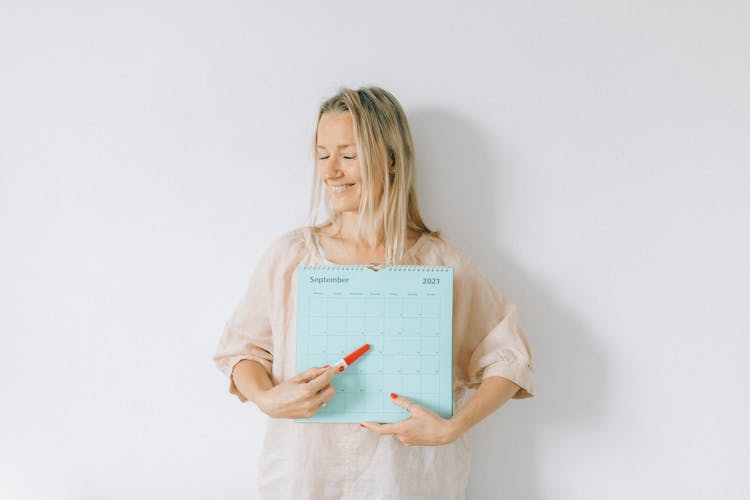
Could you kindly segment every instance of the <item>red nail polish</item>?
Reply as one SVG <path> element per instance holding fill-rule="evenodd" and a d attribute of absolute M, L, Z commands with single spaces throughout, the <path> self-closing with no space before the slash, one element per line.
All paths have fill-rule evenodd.
<path fill-rule="evenodd" d="M 327 368 L 325 369 L 329 368 L 330 365 L 326 365 L 322 368 Z"/>
<path fill-rule="evenodd" d="M 390 397 L 393 399 L 396 399 L 397 397 L 398 396 L 394 393 L 390 393 Z"/>
<path fill-rule="evenodd" d="M 344 367 L 343 365 L 339 367 L 339 372 L 343 372 L 344 371 Z"/>
<path fill-rule="evenodd" d="M 366 426 L 361 423 L 358 425 L 363 428 L 366 428 L 364 427 Z"/>

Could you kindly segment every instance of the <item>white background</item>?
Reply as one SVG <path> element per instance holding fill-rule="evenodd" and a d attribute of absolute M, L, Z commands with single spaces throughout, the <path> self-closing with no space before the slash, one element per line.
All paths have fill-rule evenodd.
<path fill-rule="evenodd" d="M 258 256 L 272 238 L 305 223 L 313 168 L 310 146 L 317 106 L 340 86 L 380 85 L 394 93 L 407 110 L 417 146 L 421 205 L 427 224 L 464 245 L 499 290 L 516 302 L 537 358 L 537 397 L 509 403 L 474 429 L 475 453 L 468 498 L 551 499 L 748 499 L 750 397 L 749 384 L 750 214 L 750 7 L 743 1 L 396 2 L 148 1 L 120 2 L 2 2 L 0 20 L 0 499 L 254 499 L 256 459 L 264 424 L 262 413 L 227 393 L 227 380 L 210 361 L 224 323 L 244 290 Z"/>

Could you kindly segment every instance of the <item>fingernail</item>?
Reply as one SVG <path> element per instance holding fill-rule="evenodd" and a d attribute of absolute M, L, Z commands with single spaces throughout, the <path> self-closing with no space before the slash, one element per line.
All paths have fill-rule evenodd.
<path fill-rule="evenodd" d="M 393 393 L 390 393 L 390 397 L 393 399 L 396 399 L 397 398 L 397 394 Z"/>
<path fill-rule="evenodd" d="M 344 366 L 340 366 L 339 368 L 339 372 L 343 372 L 344 370 Z"/>
<path fill-rule="evenodd" d="M 363 428 L 365 428 L 365 425 L 361 423 L 358 425 Z"/>
<path fill-rule="evenodd" d="M 322 368 L 327 368 L 325 369 L 329 368 L 330 365 L 326 365 Z"/>

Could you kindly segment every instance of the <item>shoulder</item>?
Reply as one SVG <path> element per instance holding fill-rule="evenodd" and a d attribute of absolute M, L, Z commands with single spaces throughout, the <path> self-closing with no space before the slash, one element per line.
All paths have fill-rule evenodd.
<path fill-rule="evenodd" d="M 267 263 L 294 263 L 303 259 L 307 249 L 307 237 L 309 230 L 306 226 L 302 226 L 274 235 L 264 251 L 261 259 Z"/>
<path fill-rule="evenodd" d="M 270 247 L 280 250 L 286 248 L 294 248 L 303 247 L 306 240 L 306 235 L 309 234 L 309 227 L 305 226 L 301 226 L 278 234 L 272 239 Z"/>
<path fill-rule="evenodd" d="M 424 241 L 419 249 L 419 253 L 422 255 L 424 263 L 430 265 L 442 265 L 457 268 L 462 268 L 473 263 L 470 253 L 466 249 L 466 248 L 451 236 L 447 235 L 443 232 L 422 235 Z"/>
<path fill-rule="evenodd" d="M 426 240 L 419 250 L 421 264 L 452 267 L 453 271 L 454 288 L 461 290 L 468 287 L 485 286 L 490 282 L 468 249 L 452 237 L 442 233 L 438 236 L 425 235 Z"/>

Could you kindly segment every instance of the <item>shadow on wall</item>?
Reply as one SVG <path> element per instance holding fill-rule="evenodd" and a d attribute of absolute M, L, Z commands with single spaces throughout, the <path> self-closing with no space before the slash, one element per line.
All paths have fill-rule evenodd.
<path fill-rule="evenodd" d="M 530 499 L 540 498 L 546 493 L 539 490 L 537 462 L 545 453 L 545 444 L 553 440 L 555 435 L 594 426 L 604 406 L 607 373 L 605 355 L 584 323 L 563 309 L 557 298 L 546 291 L 544 284 L 531 278 L 530 273 L 508 258 L 501 243 L 497 201 L 515 187 L 502 182 L 503 172 L 515 167 L 499 157 L 505 149 L 496 145 L 503 139 L 485 133 L 472 125 L 467 119 L 441 110 L 421 109 L 410 113 L 409 118 L 416 145 L 418 194 L 421 209 L 428 227 L 442 231 L 470 252 L 481 269 L 500 292 L 518 305 L 520 320 L 529 339 L 535 360 L 535 398 L 523 400 L 512 400 L 473 429 L 474 451 L 467 498 L 497 498 Z M 494 152 L 487 147 L 487 140 L 492 140 Z"/>

